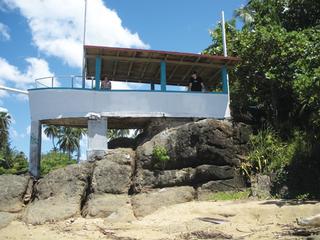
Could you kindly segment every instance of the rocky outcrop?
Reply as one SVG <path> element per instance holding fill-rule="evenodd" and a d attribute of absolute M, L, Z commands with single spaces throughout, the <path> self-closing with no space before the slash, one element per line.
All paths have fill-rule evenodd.
<path fill-rule="evenodd" d="M 137 146 L 136 139 L 132 138 L 124 137 L 121 137 L 113 139 L 108 142 L 108 149 L 126 148 L 130 148 L 135 149 Z"/>
<path fill-rule="evenodd" d="M 103 160 L 97 162 L 93 174 L 92 187 L 95 194 L 109 193 L 116 194 L 128 193 L 129 189 L 131 185 L 132 175 L 134 170 L 135 156 L 135 152 L 131 149 L 116 149 L 114 150 L 110 150 Z"/>
<path fill-rule="evenodd" d="M 104 218 L 108 221 L 113 222 L 118 221 L 125 222 L 129 222 L 135 220 L 131 206 L 131 201 L 130 197 L 126 194 L 104 194 L 96 195 L 96 194 L 91 196 L 91 198 L 88 202 L 83 210 L 83 215 L 89 218 Z"/>
<path fill-rule="evenodd" d="M 127 195 L 132 184 L 132 179 L 135 167 L 135 152 L 131 149 L 113 149 L 115 150 L 110 150 L 103 160 L 97 162 L 94 171 L 93 171 L 92 186 L 91 192 L 83 209 L 82 215 L 89 218 L 96 217 L 102 217 L 110 221 L 130 221 L 136 218 L 134 218 L 130 203 L 130 197 Z"/>
<path fill-rule="evenodd" d="M 34 190 L 34 194 L 35 198 L 33 202 L 28 205 L 23 216 L 23 220 L 28 223 L 35 224 L 41 224 L 45 222 L 52 222 L 69 218 L 75 216 L 79 216 L 81 211 L 82 201 L 83 201 L 90 182 L 90 177 L 92 176 L 93 164 L 79 164 L 77 165 L 71 165 L 67 167 L 53 171 L 45 176 L 36 183 Z"/>
<path fill-rule="evenodd" d="M 143 217 L 153 212 L 162 207 L 185 202 L 191 201 L 195 199 L 195 192 L 194 188 L 185 186 L 186 187 L 180 187 L 166 188 L 154 190 L 147 193 L 143 193 L 132 196 L 132 205 L 135 216 L 139 218 Z"/>
<path fill-rule="evenodd" d="M 0 227 L 20 216 L 11 213 L 19 213 L 26 223 L 37 224 L 62 220 L 72 217 L 81 216 L 89 218 L 102 217 L 108 222 L 122 221 L 127 222 L 143 217 L 162 207 L 198 199 L 205 200 L 208 195 L 218 191 L 233 191 L 245 186 L 244 182 L 237 170 L 246 152 L 246 146 L 250 133 L 250 129 L 242 124 L 233 125 L 229 122 L 213 120 L 202 120 L 197 122 L 183 124 L 183 121 L 172 121 L 173 128 L 168 128 L 151 137 L 150 133 L 162 130 L 166 125 L 160 122 L 149 127 L 146 138 L 139 140 L 145 142 L 134 150 L 130 148 L 109 149 L 108 153 L 90 162 L 69 166 L 53 171 L 34 183 L 30 177 L 5 175 L 0 176 L 0 215 L 3 219 L 0 223 Z M 156 147 L 163 148 L 166 161 L 162 162 L 154 156 L 153 152 Z"/>
<path fill-rule="evenodd" d="M 241 125 L 234 127 L 231 123 L 215 120 L 203 120 L 193 123 L 189 123 L 178 127 L 165 130 L 154 136 L 153 138 L 137 148 L 136 152 L 137 156 L 137 171 L 134 182 L 136 191 L 141 191 L 145 188 L 178 186 L 187 185 L 197 187 L 207 182 L 233 179 L 235 168 L 239 166 L 245 152 L 250 130 L 245 125 Z M 167 150 L 167 153 L 170 160 L 165 163 L 161 169 L 153 155 L 153 149 L 156 147 L 162 147 Z M 243 181 L 234 183 L 239 186 Z M 233 182 L 238 180 L 234 178 Z"/>
<path fill-rule="evenodd" d="M 19 212 L 22 210 L 24 203 L 24 197 L 28 187 L 29 183 L 29 182 L 33 182 L 29 176 L 9 175 L 1 175 L 0 178 L 0 211 L 14 213 Z"/>

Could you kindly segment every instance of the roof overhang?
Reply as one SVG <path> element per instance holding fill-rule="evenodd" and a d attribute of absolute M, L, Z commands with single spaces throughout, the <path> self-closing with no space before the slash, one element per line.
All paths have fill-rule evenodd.
<path fill-rule="evenodd" d="M 95 60 L 97 56 L 100 56 L 102 60 L 101 71 L 102 76 L 106 75 L 113 81 L 122 81 L 142 83 L 149 83 L 160 84 L 160 61 L 166 61 L 167 84 L 184 86 L 188 85 L 189 78 L 192 71 L 197 71 L 207 85 L 214 85 L 214 83 L 220 82 L 220 74 L 221 67 L 225 65 L 228 67 L 235 65 L 241 59 L 234 57 L 228 57 L 176 52 L 162 51 L 139 49 L 93 46 L 85 46 L 86 68 L 86 78 L 95 77 Z"/>

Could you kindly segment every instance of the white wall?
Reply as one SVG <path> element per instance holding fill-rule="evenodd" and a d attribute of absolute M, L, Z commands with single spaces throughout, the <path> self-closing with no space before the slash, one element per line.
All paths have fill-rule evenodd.
<path fill-rule="evenodd" d="M 96 113 L 102 116 L 129 117 L 188 117 L 211 118 L 224 118 L 226 113 L 228 98 L 226 94 L 221 94 L 181 92 L 166 92 L 134 91 L 99 91 L 76 89 L 35 89 L 29 91 L 29 99 L 31 116 L 32 120 L 37 120 L 61 118 L 81 117 L 85 117 L 90 113 Z"/>

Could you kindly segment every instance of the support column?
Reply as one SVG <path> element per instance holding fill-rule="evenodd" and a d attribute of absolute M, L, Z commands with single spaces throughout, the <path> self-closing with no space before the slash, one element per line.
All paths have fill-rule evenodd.
<path fill-rule="evenodd" d="M 166 63 L 165 61 L 161 61 L 160 66 L 160 74 L 162 75 L 160 75 L 161 91 L 166 91 Z"/>
<path fill-rule="evenodd" d="M 90 160 L 94 160 L 97 158 L 102 158 L 105 154 L 106 153 L 108 148 L 107 133 L 107 119 L 89 119 L 88 122 L 88 139 L 87 156 L 87 160 L 92 161 Z"/>
<path fill-rule="evenodd" d="M 98 90 L 100 89 L 100 85 L 101 73 L 101 56 L 96 56 L 95 71 L 95 89 Z"/>
<path fill-rule="evenodd" d="M 224 65 L 222 68 L 221 73 L 222 83 L 222 87 L 223 93 L 228 94 L 228 78 L 227 67 Z"/>
<path fill-rule="evenodd" d="M 40 170 L 41 150 L 41 125 L 40 121 L 32 121 L 31 123 L 30 140 L 30 144 L 29 163 L 29 170 L 30 174 L 36 178 L 40 177 Z"/>

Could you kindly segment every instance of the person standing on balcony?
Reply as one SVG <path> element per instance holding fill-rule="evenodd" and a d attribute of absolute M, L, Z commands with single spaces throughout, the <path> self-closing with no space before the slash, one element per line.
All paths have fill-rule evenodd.
<path fill-rule="evenodd" d="M 193 71 L 191 77 L 189 81 L 189 85 L 188 90 L 191 91 L 200 91 L 200 92 L 205 90 L 205 87 L 201 78 L 202 77 L 197 76 L 197 72 L 195 71 Z"/>
<path fill-rule="evenodd" d="M 111 80 L 110 82 L 107 76 L 105 76 L 103 80 L 101 82 L 101 89 L 104 90 L 110 91 L 111 89 Z"/>

